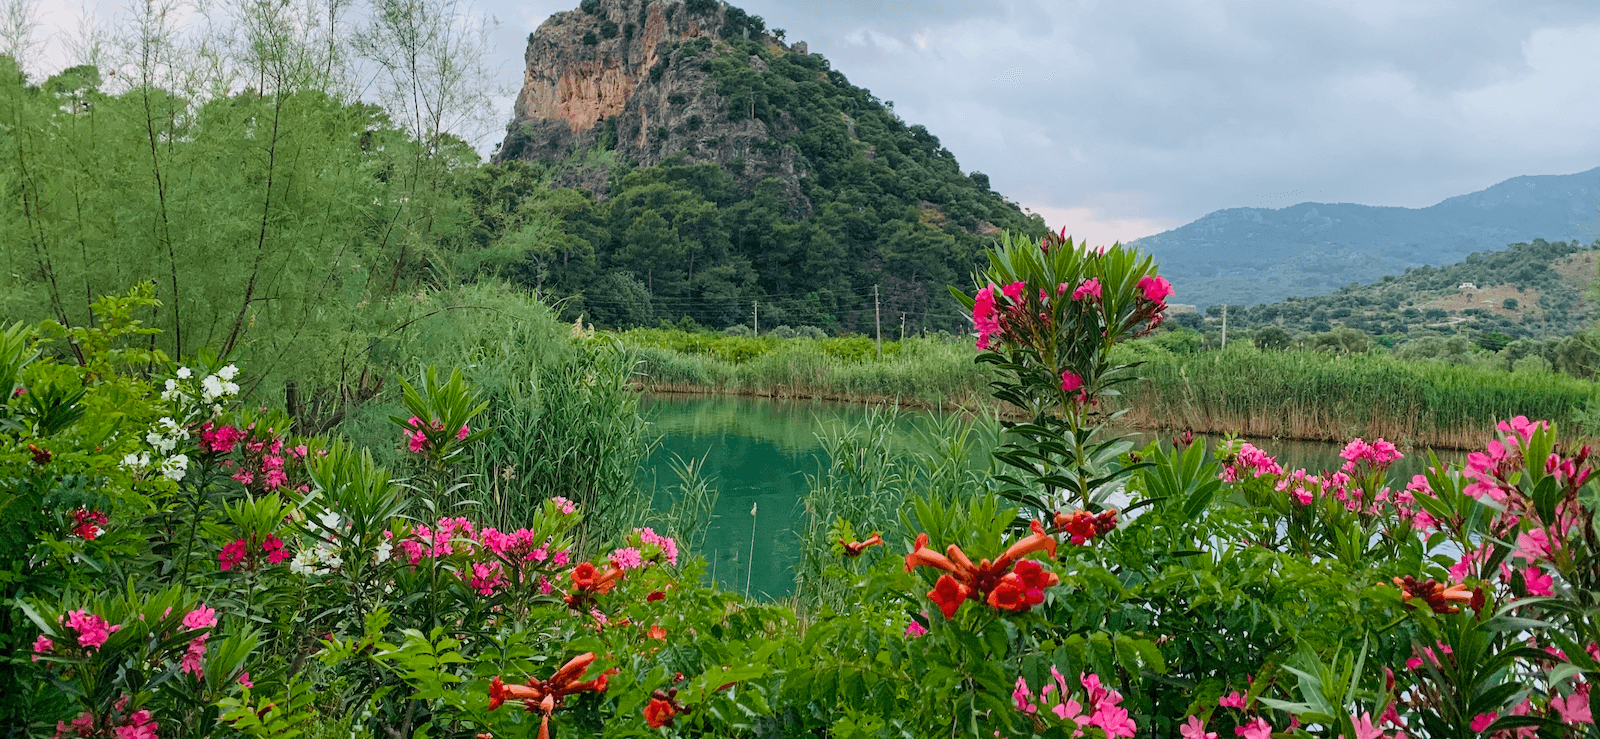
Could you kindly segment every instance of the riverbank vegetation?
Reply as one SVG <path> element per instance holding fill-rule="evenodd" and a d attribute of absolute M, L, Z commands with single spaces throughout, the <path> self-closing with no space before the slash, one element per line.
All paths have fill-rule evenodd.
<path fill-rule="evenodd" d="M 409 377 L 375 450 L 334 434 L 300 431 L 288 415 L 243 402 L 250 368 L 215 360 L 173 361 L 149 348 L 152 288 L 94 302 L 100 325 L 63 331 L 52 322 L 0 332 L 0 569 L 7 584 L 0 719 L 23 735 L 133 738 L 690 736 L 752 739 L 989 734 L 1046 739 L 1187 735 L 1334 739 L 1399 731 L 1428 739 L 1536 728 L 1543 736 L 1580 737 L 1594 725 L 1589 696 L 1600 662 L 1584 647 L 1595 640 L 1592 486 L 1588 454 L 1559 444 L 1555 426 L 1519 417 L 1498 424 L 1498 438 L 1461 467 L 1434 464 L 1409 481 L 1388 476 L 1401 452 L 1383 438 L 1350 441 L 1338 470 L 1292 470 L 1240 440 L 1156 442 L 1138 450 L 1096 411 L 1139 371 L 1115 349 L 1160 320 L 1169 290 L 1148 259 L 1118 247 L 1100 255 L 1006 236 L 982 290 L 958 303 L 983 331 L 997 397 L 1031 414 L 1005 426 L 997 453 L 973 459 L 970 425 L 930 419 L 924 431 L 943 442 L 912 451 L 884 443 L 885 416 L 825 438 L 831 462 L 808 481 L 797 596 L 767 604 L 709 585 L 692 542 L 714 494 L 687 469 L 672 511 L 650 511 L 581 478 L 638 452 L 643 430 L 628 421 L 627 364 L 614 341 L 542 319 L 439 339 L 493 359 L 497 346 L 537 340 L 556 360 L 524 388 L 568 408 L 537 422 L 503 408 L 518 392 L 468 382 L 461 372 L 426 368 Z M 528 448 L 548 470 L 524 476 Z"/>
<path fill-rule="evenodd" d="M 1506 417 L 1529 415 L 1567 420 L 1569 433 L 1595 431 L 1590 408 L 1597 390 L 1595 383 L 1524 362 L 1509 371 L 1493 355 L 1473 346 L 1460 363 L 1368 346 L 1354 352 L 1305 347 L 1263 350 L 1248 342 L 1231 344 L 1226 350 L 1203 350 L 1197 335 L 1179 329 L 1131 341 L 1115 349 L 1119 361 L 1139 363 L 1140 379 L 1121 389 L 1127 395 L 1106 400 L 1108 409 L 1129 409 L 1124 421 L 1133 429 L 1190 431 L 1315 440 L 1338 440 L 1352 436 L 1382 436 L 1424 446 L 1465 449 L 1486 443 L 1485 428 Z M 652 392 L 722 393 L 867 402 L 894 401 L 910 407 L 1013 413 L 986 393 L 996 376 L 990 367 L 977 363 L 967 337 L 939 336 L 884 342 L 884 359 L 878 360 L 871 339 L 855 337 L 821 339 L 737 336 L 665 328 L 621 332 L 619 339 L 638 353 L 638 385 Z"/>

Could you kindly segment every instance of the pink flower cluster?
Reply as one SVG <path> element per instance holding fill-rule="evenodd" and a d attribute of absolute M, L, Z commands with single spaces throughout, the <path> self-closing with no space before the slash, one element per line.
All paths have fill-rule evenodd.
<path fill-rule="evenodd" d="M 1137 286 L 1146 300 L 1164 307 L 1166 298 L 1175 293 L 1169 281 L 1158 275 L 1148 275 L 1143 277 L 1138 281 Z"/>
<path fill-rule="evenodd" d="M 109 625 L 101 616 L 82 610 L 75 610 L 67 613 L 62 620 L 63 625 L 74 630 L 78 633 L 77 641 L 80 646 L 92 651 L 97 650 L 108 640 L 110 634 L 122 629 L 120 625 Z M 40 645 L 36 641 L 35 648 Z"/>
<path fill-rule="evenodd" d="M 255 569 L 255 562 L 251 554 L 254 535 L 249 540 L 240 539 L 223 546 L 218 556 L 221 571 L 228 571 L 242 563 L 246 565 L 244 569 L 251 570 Z M 289 559 L 290 555 L 282 541 L 274 535 L 268 534 L 260 546 L 260 551 L 264 553 L 266 561 L 271 564 L 277 564 Z"/>
<path fill-rule="evenodd" d="M 202 451 L 216 453 L 231 453 L 242 447 L 245 458 L 236 462 L 232 459 L 222 459 L 221 466 L 233 470 L 231 478 L 242 485 L 268 491 L 279 489 L 290 482 L 285 466 L 288 459 L 303 460 L 309 453 L 304 445 L 295 446 L 286 456 L 283 451 L 284 442 L 271 427 L 265 430 L 266 437 L 253 441 L 247 441 L 256 430 L 255 423 L 241 429 L 230 425 L 216 426 L 209 421 L 199 426 Z"/>
<path fill-rule="evenodd" d="M 105 513 L 97 510 L 92 511 L 85 508 L 81 508 L 72 513 L 73 521 L 73 534 L 87 541 L 93 540 L 103 533 L 103 526 L 107 524 L 109 519 Z"/>
<path fill-rule="evenodd" d="M 1239 450 L 1231 455 L 1231 459 L 1225 459 L 1225 467 L 1218 477 L 1225 482 L 1233 483 L 1243 479 L 1247 474 L 1253 478 L 1268 475 L 1282 475 L 1284 471 L 1274 458 L 1262 450 L 1248 443 L 1243 443 Z"/>
<path fill-rule="evenodd" d="M 977 348 L 981 350 L 989 350 L 995 336 L 1002 334 L 995 298 L 995 286 L 991 284 L 979 290 L 975 297 L 972 318 L 979 335 L 977 342 Z"/>
<path fill-rule="evenodd" d="M 1095 727 L 1102 729 L 1108 739 L 1120 737 L 1135 737 L 1138 728 L 1127 711 L 1119 705 L 1124 697 L 1116 691 L 1103 686 L 1097 674 L 1081 674 L 1079 681 L 1084 689 L 1087 706 L 1068 696 L 1072 690 L 1064 676 L 1052 665 L 1051 679 L 1038 692 L 1037 699 L 1024 678 L 1019 677 L 1012 697 L 1018 710 L 1036 716 L 1042 704 L 1059 719 L 1070 721 L 1076 728 Z M 1053 693 L 1056 697 L 1052 706 L 1049 699 Z"/>
<path fill-rule="evenodd" d="M 424 424 L 419 417 L 413 416 L 407 422 L 408 431 L 403 432 L 408 441 L 408 450 L 412 453 L 422 453 L 428 446 L 428 436 L 424 430 Z M 471 434 L 468 426 L 463 424 L 456 434 L 457 440 L 463 440 Z M 426 425 L 435 431 L 444 431 L 444 426 L 441 421 L 433 420 Z"/>
<path fill-rule="evenodd" d="M 1350 442 L 1339 455 L 1346 461 L 1342 468 L 1345 473 L 1356 475 L 1358 463 L 1365 463 L 1370 471 L 1377 472 L 1385 470 L 1390 464 L 1404 457 L 1393 444 L 1381 438 L 1370 444 L 1358 437 Z"/>
<path fill-rule="evenodd" d="M 129 715 L 124 723 L 114 728 L 115 739 L 158 739 L 157 730 L 159 726 L 148 710 L 138 710 Z M 86 711 L 74 719 L 70 725 L 59 721 L 56 728 L 55 739 L 61 739 L 73 735 L 80 737 L 89 737 L 99 735 L 95 728 L 96 720 L 94 715 Z M 117 710 L 124 710 L 127 700 L 126 696 L 117 703 Z"/>
<path fill-rule="evenodd" d="M 670 565 L 676 566 L 678 559 L 678 548 L 674 540 L 670 537 L 659 535 L 649 527 L 636 530 L 642 544 L 654 546 Z"/>
<path fill-rule="evenodd" d="M 1503 501 L 1514 488 L 1506 480 L 1511 474 L 1522 468 L 1524 463 L 1522 451 L 1535 431 L 1549 426 L 1547 421 L 1532 422 L 1523 415 L 1498 424 L 1497 429 L 1507 436 L 1504 442 L 1498 440 L 1489 442 L 1484 452 L 1470 452 L 1463 474 L 1473 480 L 1462 492 L 1476 499 L 1486 495 L 1496 502 Z"/>
<path fill-rule="evenodd" d="M 190 640 L 180 664 L 181 670 L 186 673 L 193 674 L 197 678 L 203 677 L 202 661 L 207 648 L 206 642 L 212 632 L 208 630 L 217 625 L 215 610 L 202 605 L 185 615 L 182 623 L 186 630 L 207 630 Z"/>
<path fill-rule="evenodd" d="M 206 452 L 227 453 L 232 452 L 237 444 L 244 439 L 246 435 L 244 431 L 231 425 L 217 426 L 208 421 L 200 425 L 199 429 L 201 433 L 201 451 Z"/>
<path fill-rule="evenodd" d="M 463 517 L 440 518 L 433 529 L 423 524 L 414 527 L 410 536 L 401 540 L 398 545 L 408 565 L 417 565 L 425 558 L 442 558 L 459 554 L 475 560 L 459 575 L 480 595 L 492 595 L 496 590 L 512 584 L 504 563 L 560 568 L 571 562 L 569 550 L 550 551 L 551 540 L 525 528 L 510 532 L 501 532 L 491 527 L 477 531 L 471 521 Z M 534 573 L 524 571 L 523 578 L 532 578 Z"/>

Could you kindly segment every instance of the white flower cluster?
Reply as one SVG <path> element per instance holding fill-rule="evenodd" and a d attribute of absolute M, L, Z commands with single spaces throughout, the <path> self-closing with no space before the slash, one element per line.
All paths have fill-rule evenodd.
<path fill-rule="evenodd" d="M 239 394 L 240 386 L 233 381 L 238 373 L 238 367 L 230 364 L 220 369 L 214 374 L 208 375 L 200 380 L 198 402 L 203 405 L 210 405 L 213 414 L 220 414 L 223 410 L 218 400 Z M 180 367 L 176 373 L 176 379 L 166 379 L 164 390 L 161 394 L 162 399 L 186 407 L 196 399 L 190 394 L 194 390 L 185 386 L 189 383 L 181 382 L 193 378 L 193 371 L 187 367 Z"/>
<path fill-rule="evenodd" d="M 312 533 L 318 540 L 314 546 L 302 547 L 290 562 L 289 568 L 292 573 L 302 575 L 327 575 L 344 564 L 338 546 L 332 539 L 332 534 Z M 318 517 L 323 526 L 329 529 L 335 530 L 341 525 L 341 518 L 336 512 L 324 511 Z"/>
<path fill-rule="evenodd" d="M 157 467 L 158 472 L 163 476 L 172 481 L 181 481 L 186 476 L 189 459 L 185 454 L 177 454 L 159 460 Z M 121 462 L 121 466 L 126 469 L 137 472 L 150 468 L 152 459 L 148 452 L 135 454 L 131 453 L 126 455 Z"/>

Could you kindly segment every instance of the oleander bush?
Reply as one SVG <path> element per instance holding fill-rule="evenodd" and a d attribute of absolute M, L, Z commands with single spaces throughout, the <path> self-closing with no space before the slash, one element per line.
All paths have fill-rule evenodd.
<path fill-rule="evenodd" d="M 1389 479 L 1402 450 L 1382 439 L 1349 441 L 1339 470 L 1289 470 L 1242 438 L 1177 438 L 1136 448 L 1117 432 L 1118 396 L 1142 371 L 1115 348 L 1161 324 L 1170 290 L 1148 258 L 1118 245 L 1097 253 L 1054 236 L 1040 241 L 1005 234 L 961 304 L 972 316 L 995 395 L 1029 414 L 1006 424 L 991 464 L 972 464 L 956 423 L 929 427 L 952 442 L 905 462 L 869 438 L 830 440 L 831 465 L 812 479 L 801 590 L 786 602 L 757 602 L 710 585 L 681 521 L 595 496 L 484 475 L 492 443 L 532 455 L 572 454 L 574 467 L 643 432 L 625 425 L 594 433 L 501 438 L 583 418 L 575 409 L 547 419 L 503 407 L 509 391 L 470 382 L 463 370 L 424 368 L 403 379 L 385 457 L 336 433 L 299 434 L 290 416 L 239 401 L 252 370 L 213 356 L 171 358 L 150 347 L 150 287 L 96 302 L 93 328 L 14 324 L 0 335 L 0 579 L 6 589 L 0 723 L 19 736 L 100 737 L 951 737 L 1589 737 L 1600 661 L 1600 552 L 1589 449 L 1568 447 L 1552 423 L 1517 417 L 1496 423 L 1497 438 L 1459 465 L 1431 463 L 1412 479 Z M 543 374 L 538 391 L 613 407 L 624 370 Z M 575 329 L 569 348 L 578 357 L 602 341 Z"/>

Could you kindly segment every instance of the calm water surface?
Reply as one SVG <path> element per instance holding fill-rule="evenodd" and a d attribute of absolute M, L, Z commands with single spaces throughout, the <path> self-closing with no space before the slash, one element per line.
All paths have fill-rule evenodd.
<path fill-rule="evenodd" d="M 805 475 L 815 475 L 828 463 L 816 435 L 826 430 L 842 428 L 861 422 L 869 410 L 858 405 L 812 401 L 741 397 L 661 395 L 644 397 L 643 411 L 662 441 L 641 467 L 638 481 L 648 489 L 656 489 L 656 506 L 664 508 L 672 503 L 667 490 L 679 482 L 670 464 L 676 454 L 685 459 L 704 459 L 704 472 L 719 496 L 702 550 L 713 578 L 725 587 L 771 598 L 786 596 L 793 587 L 792 563 L 799 557 L 798 529 L 803 525 L 801 502 L 807 491 Z M 1273 454 L 1286 469 L 1333 469 L 1343 462 L 1338 457 L 1342 444 L 1264 439 L 1250 442 Z M 1391 480 L 1405 480 L 1426 466 L 1426 451 L 1404 449 L 1406 456 L 1391 473 Z M 899 421 L 903 441 L 911 441 L 915 414 L 908 411 Z M 1142 443 L 1152 437 L 1140 434 Z"/>

